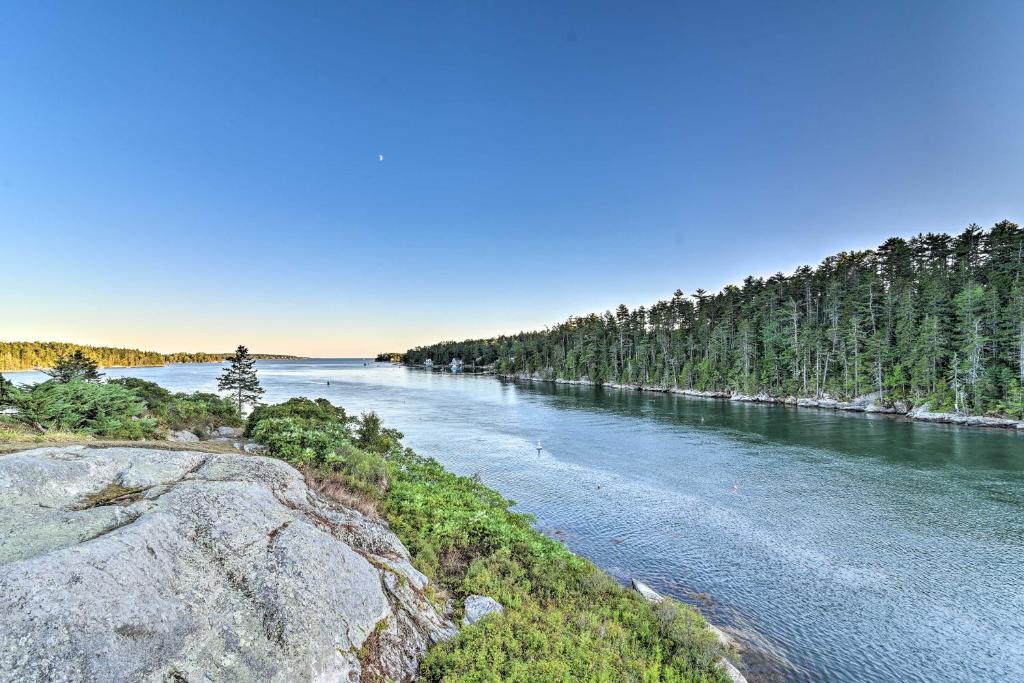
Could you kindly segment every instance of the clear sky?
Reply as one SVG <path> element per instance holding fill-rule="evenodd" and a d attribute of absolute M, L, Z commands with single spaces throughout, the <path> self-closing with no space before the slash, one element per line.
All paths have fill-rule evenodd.
<path fill-rule="evenodd" d="M 254 351 L 358 356 L 435 341 L 538 328 L 576 314 L 654 302 L 676 290 L 717 289 L 746 275 L 788 270 L 840 250 L 873 247 L 885 238 L 1024 218 L 1024 2 L 550 2 L 0 2 L 0 337 L 125 345 L 162 350 L 224 350 L 246 342 Z"/>

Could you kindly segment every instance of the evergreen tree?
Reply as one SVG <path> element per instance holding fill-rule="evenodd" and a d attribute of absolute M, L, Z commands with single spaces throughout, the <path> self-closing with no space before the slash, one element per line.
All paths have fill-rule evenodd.
<path fill-rule="evenodd" d="M 45 372 L 58 383 L 66 384 L 75 379 L 80 379 L 91 382 L 99 382 L 102 376 L 98 369 L 98 363 L 88 356 L 80 349 L 76 349 L 72 354 L 59 358 L 52 369 Z"/>
<path fill-rule="evenodd" d="M 0 374 L 0 408 L 8 405 L 12 402 L 13 398 L 14 387 L 12 382 L 4 377 L 3 374 Z"/>
<path fill-rule="evenodd" d="M 244 405 L 248 404 L 255 407 L 264 393 L 264 389 L 260 386 L 254 366 L 255 360 L 244 345 L 239 345 L 234 354 L 227 359 L 230 364 L 224 371 L 218 382 L 218 389 L 229 391 L 233 394 L 240 413 Z"/>

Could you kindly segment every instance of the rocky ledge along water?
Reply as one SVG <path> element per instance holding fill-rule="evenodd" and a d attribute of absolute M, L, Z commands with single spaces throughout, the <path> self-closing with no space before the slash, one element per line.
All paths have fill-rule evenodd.
<path fill-rule="evenodd" d="M 372 672 L 377 679 L 411 681 L 426 647 L 455 633 L 455 626 L 424 596 L 427 579 L 411 565 L 406 549 L 386 525 L 323 499 L 307 487 L 301 474 L 284 462 L 262 457 L 129 448 L 70 447 L 38 449 L 0 457 L 0 681 L 357 681 Z"/>
<path fill-rule="evenodd" d="M 604 382 L 599 385 L 608 388 L 684 395 L 694 397 L 730 400 L 736 402 L 778 404 L 856 412 L 900 415 L 918 421 L 951 424 L 976 427 L 993 427 L 1024 430 L 1024 421 L 1000 417 L 968 415 L 957 413 L 931 411 L 928 405 L 913 406 L 905 401 L 897 401 L 889 405 L 883 404 L 881 392 L 874 392 L 857 397 L 849 401 L 841 401 L 826 396 L 818 398 L 791 396 L 773 396 L 763 393 L 749 395 L 724 391 L 706 391 L 657 385 L 638 385 Z M 523 373 L 499 375 L 507 379 L 585 386 L 595 386 L 599 384 L 588 379 L 570 380 L 555 378 L 550 370 L 543 373 Z"/>

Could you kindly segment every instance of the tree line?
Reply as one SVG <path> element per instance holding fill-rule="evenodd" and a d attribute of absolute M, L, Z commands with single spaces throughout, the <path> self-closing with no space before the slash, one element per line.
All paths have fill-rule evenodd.
<path fill-rule="evenodd" d="M 13 425 L 31 428 L 40 434 L 49 434 L 52 430 L 109 437 L 137 439 L 156 436 L 159 430 L 184 428 L 205 433 L 216 426 L 240 423 L 243 409 L 247 405 L 257 407 L 264 392 L 258 380 L 253 357 L 243 344 L 227 359 L 229 363 L 218 380 L 218 389 L 229 393 L 227 397 L 202 392 L 172 394 L 156 384 L 139 378 L 125 377 L 104 381 L 97 362 L 80 349 L 60 358 L 46 373 L 51 378 L 41 383 L 16 385 L 0 374 L 0 436 L 10 436 Z"/>
<path fill-rule="evenodd" d="M 892 237 L 873 250 L 843 252 L 826 258 L 817 267 L 803 266 L 790 275 L 779 273 L 768 278 L 749 277 L 713 295 L 700 288 L 688 296 L 678 289 L 671 298 L 631 310 L 621 304 L 615 311 L 575 317 L 547 329 L 493 338 L 441 343 L 410 349 L 405 356 L 406 363 L 449 363 L 452 358 L 494 367 L 499 374 L 535 374 L 548 378 L 779 396 L 851 398 L 876 393 L 882 403 L 906 402 L 965 413 L 1024 416 L 1024 233 L 1014 222 L 1001 221 L 987 231 L 973 224 L 958 235 L 927 233 L 908 239 Z"/>
<path fill-rule="evenodd" d="M 170 363 L 195 363 L 220 362 L 230 357 L 232 353 L 194 353 L 184 352 L 167 354 L 128 348 L 100 347 L 58 342 L 0 342 L 0 372 L 50 368 L 54 368 L 60 359 L 71 356 L 77 352 L 82 352 L 102 367 L 127 367 L 158 366 Z M 250 354 L 253 359 L 294 359 L 299 357 L 275 354 Z"/>

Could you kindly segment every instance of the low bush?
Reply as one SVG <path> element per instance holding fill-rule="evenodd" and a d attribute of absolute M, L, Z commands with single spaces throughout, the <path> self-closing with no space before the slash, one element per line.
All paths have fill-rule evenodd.
<path fill-rule="evenodd" d="M 146 405 L 147 412 L 152 416 L 159 419 L 166 417 L 167 411 L 172 395 L 170 391 L 153 382 L 133 377 L 125 377 L 108 380 L 108 384 L 121 386 L 134 392 Z"/>
<path fill-rule="evenodd" d="M 75 379 L 64 383 L 51 380 L 17 390 L 13 402 L 18 411 L 16 418 L 22 423 L 47 430 L 76 431 L 111 438 L 139 439 L 153 434 L 156 424 L 156 420 L 142 416 L 147 406 L 133 391 L 117 384 L 103 384 Z"/>
<path fill-rule="evenodd" d="M 268 418 L 293 418 L 305 421 L 307 425 L 314 426 L 340 424 L 347 424 L 349 420 L 343 408 L 335 406 L 325 399 L 312 400 L 302 397 L 297 397 L 279 404 L 257 406 L 249 416 L 246 426 L 245 436 L 251 436 L 257 423 Z"/>
<path fill-rule="evenodd" d="M 145 402 L 147 415 L 157 420 L 158 426 L 173 430 L 188 430 L 200 435 L 209 433 L 221 426 L 242 426 L 242 419 L 236 404 L 230 399 L 211 393 L 197 392 L 189 394 L 185 393 L 172 393 L 155 383 L 137 378 L 120 378 L 109 380 L 108 384 L 121 386 L 132 391 Z"/>
<path fill-rule="evenodd" d="M 327 422 L 319 426 L 311 425 L 308 420 L 295 417 L 268 417 L 258 421 L 250 431 L 252 438 L 266 446 L 269 454 L 295 465 L 306 464 L 324 465 L 339 460 L 338 454 L 346 446 L 350 444 L 351 433 L 344 421 Z"/>
<path fill-rule="evenodd" d="M 202 436 L 221 426 L 240 427 L 243 422 L 236 403 L 230 399 L 211 393 L 196 392 L 191 394 L 177 393 L 172 396 L 168 405 L 166 415 L 161 421 L 162 425 L 173 430 L 186 429 Z"/>

